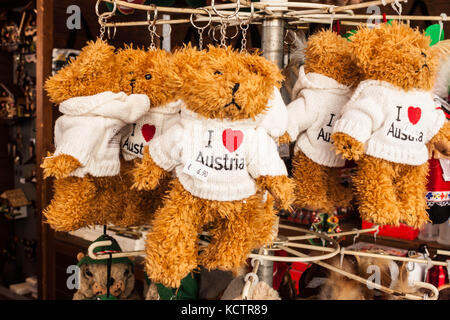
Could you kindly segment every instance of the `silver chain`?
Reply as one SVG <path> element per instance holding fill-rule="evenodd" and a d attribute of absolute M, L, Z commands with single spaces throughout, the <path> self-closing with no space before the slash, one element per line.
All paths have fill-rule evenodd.
<path fill-rule="evenodd" d="M 222 20 L 220 28 L 221 38 L 221 39 L 220 43 L 221 47 L 225 48 L 226 46 L 226 33 L 228 25 L 228 21 Z"/>
<path fill-rule="evenodd" d="M 148 28 L 150 35 L 150 44 L 149 49 L 152 50 L 156 50 L 156 46 L 155 44 L 154 37 L 156 33 L 156 25 L 149 25 Z"/>
<path fill-rule="evenodd" d="M 246 53 L 247 52 L 246 47 L 247 49 L 247 39 L 246 39 L 248 28 L 249 30 L 249 25 L 247 24 L 246 23 L 245 28 L 243 24 L 240 25 L 242 32 L 241 50 L 242 53 Z"/>
<path fill-rule="evenodd" d="M 203 48 L 203 30 L 204 30 L 203 28 L 199 28 L 198 30 L 199 38 L 199 50 L 202 50 Z"/>

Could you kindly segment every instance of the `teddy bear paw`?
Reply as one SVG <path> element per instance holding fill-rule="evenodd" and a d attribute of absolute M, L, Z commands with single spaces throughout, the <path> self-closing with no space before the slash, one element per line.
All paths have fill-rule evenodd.
<path fill-rule="evenodd" d="M 342 154 L 343 157 L 348 160 L 354 160 L 356 161 L 360 159 L 364 153 L 364 144 L 360 142 L 352 137 L 346 134 L 342 133 L 334 133 L 331 137 L 335 149 L 337 154 Z"/>
<path fill-rule="evenodd" d="M 69 155 L 63 154 L 57 155 L 59 156 L 54 156 L 49 153 L 41 165 L 43 169 L 44 178 L 53 177 L 60 179 L 68 177 L 73 171 L 80 167 L 81 167 L 81 163 L 75 158 Z"/>

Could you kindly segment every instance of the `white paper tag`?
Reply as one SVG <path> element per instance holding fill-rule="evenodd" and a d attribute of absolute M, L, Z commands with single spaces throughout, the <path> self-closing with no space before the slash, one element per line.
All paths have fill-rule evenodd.
<path fill-rule="evenodd" d="M 120 148 L 121 134 L 120 136 L 121 131 L 121 127 L 117 126 L 111 129 L 108 144 L 108 148 Z"/>
<path fill-rule="evenodd" d="M 191 161 L 187 162 L 183 170 L 183 172 L 196 178 L 204 182 L 206 182 L 207 181 L 211 171 L 211 168 L 210 168 L 206 166 L 201 163 L 194 161 Z"/>
<path fill-rule="evenodd" d="M 278 151 L 281 158 L 289 158 L 290 154 L 289 144 L 280 144 L 278 147 Z"/>

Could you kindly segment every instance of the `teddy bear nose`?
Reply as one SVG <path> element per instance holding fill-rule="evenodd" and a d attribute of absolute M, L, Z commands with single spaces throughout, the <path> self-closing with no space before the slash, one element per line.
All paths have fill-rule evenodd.
<path fill-rule="evenodd" d="M 239 89 L 240 85 L 239 83 L 235 83 L 235 84 L 232 90 L 232 94 L 234 95 L 237 91 Z"/>

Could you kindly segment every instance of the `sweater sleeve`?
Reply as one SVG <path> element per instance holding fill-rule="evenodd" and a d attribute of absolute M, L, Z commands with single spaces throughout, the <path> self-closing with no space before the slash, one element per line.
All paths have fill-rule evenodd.
<path fill-rule="evenodd" d="M 247 162 L 249 174 L 255 179 L 261 176 L 274 176 L 287 175 L 287 171 L 284 163 L 278 153 L 276 144 L 272 138 L 270 138 L 264 128 L 258 128 L 255 133 L 254 139 L 250 143 L 250 149 L 248 155 L 248 162 Z"/>
<path fill-rule="evenodd" d="M 66 154 L 74 157 L 80 162 L 82 166 L 86 166 L 95 149 L 101 141 L 104 136 L 104 131 L 99 129 L 105 127 L 104 119 L 100 117 L 82 117 L 60 116 L 55 123 L 54 140 L 56 149 L 54 155 Z"/>
<path fill-rule="evenodd" d="M 425 143 L 428 143 L 440 130 L 444 125 L 446 120 L 445 112 L 441 109 L 436 109 L 434 113 L 435 115 L 434 121 L 431 124 L 428 130 L 428 134 L 426 138 Z"/>
<path fill-rule="evenodd" d="M 151 157 L 156 164 L 163 169 L 167 171 L 172 171 L 175 167 L 181 163 L 181 156 L 183 143 L 184 131 L 182 126 L 178 123 L 171 127 L 163 134 L 158 136 L 150 141 L 149 146 L 149 152 Z"/>
<path fill-rule="evenodd" d="M 268 102 L 268 110 L 264 115 L 260 124 L 261 127 L 266 129 L 269 135 L 274 138 L 278 138 L 283 135 L 286 131 L 288 122 L 288 115 L 286 106 L 279 90 L 275 86 L 272 98 Z"/>
<path fill-rule="evenodd" d="M 333 133 L 341 132 L 349 135 L 364 144 L 370 137 L 373 132 L 377 130 L 383 125 L 386 116 L 383 110 L 384 98 L 383 92 L 380 87 L 372 86 L 368 86 L 359 91 L 358 88 L 355 94 L 343 109 L 341 117 L 336 123 L 333 130 Z"/>
<path fill-rule="evenodd" d="M 287 131 L 290 137 L 291 141 L 296 141 L 300 133 L 301 133 L 311 126 L 316 120 L 318 116 L 318 110 L 315 108 L 308 107 L 306 100 L 304 96 L 300 96 L 300 97 L 293 101 L 287 106 L 288 114 L 288 126 Z"/>

